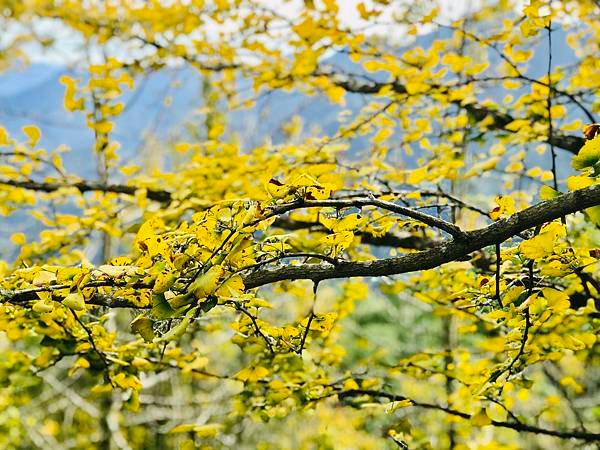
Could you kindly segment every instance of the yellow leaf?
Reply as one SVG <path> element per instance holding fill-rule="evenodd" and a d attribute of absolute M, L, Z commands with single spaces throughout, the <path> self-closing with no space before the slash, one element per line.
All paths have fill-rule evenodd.
<path fill-rule="evenodd" d="M 4 146 L 9 144 L 9 135 L 5 128 L 4 128 L 0 126 L 0 146 Z"/>
<path fill-rule="evenodd" d="M 331 255 L 336 255 L 349 247 L 352 243 L 354 239 L 354 234 L 350 231 L 342 231 L 340 232 L 325 236 L 320 239 L 320 243 L 323 247 L 331 249 Z"/>
<path fill-rule="evenodd" d="M 335 233 L 346 231 L 353 231 L 360 225 L 365 221 L 360 214 L 353 213 L 345 216 L 340 220 L 334 217 L 330 217 L 324 216 L 321 217 L 321 223 L 331 230 Z"/>
<path fill-rule="evenodd" d="M 109 384 L 105 384 L 103 385 L 97 385 L 93 386 L 90 390 L 91 393 L 96 395 L 100 395 L 111 392 L 113 387 Z"/>
<path fill-rule="evenodd" d="M 175 282 L 177 278 L 177 274 L 170 272 L 161 272 L 156 278 L 153 288 L 153 294 L 160 294 L 165 292 L 170 289 Z"/>
<path fill-rule="evenodd" d="M 561 194 L 560 193 L 551 187 L 546 185 L 545 185 L 541 187 L 540 192 L 540 198 L 543 200 L 549 200 L 557 197 Z"/>
<path fill-rule="evenodd" d="M 34 125 L 27 125 L 22 128 L 23 133 L 29 138 L 28 145 L 31 147 L 35 147 L 41 136 L 41 133 L 38 127 Z"/>
<path fill-rule="evenodd" d="M 407 181 L 410 184 L 417 184 L 424 180 L 426 178 L 427 174 L 427 167 L 421 167 L 421 168 L 411 171 L 409 174 Z"/>
<path fill-rule="evenodd" d="M 310 324 L 310 330 L 315 331 L 326 332 L 330 331 L 338 315 L 334 312 L 321 315 L 315 315 L 312 320 Z M 305 318 L 301 323 L 305 328 L 308 324 L 308 318 Z"/>
<path fill-rule="evenodd" d="M 507 305 L 513 302 L 518 299 L 525 289 L 525 287 L 521 286 L 515 286 L 507 291 L 505 295 L 503 296 L 502 301 L 504 305 Z"/>
<path fill-rule="evenodd" d="M 244 290 L 244 286 L 242 277 L 236 274 L 232 276 L 220 285 L 216 292 L 217 296 L 230 297 L 234 297 L 238 296 L 242 294 Z"/>
<path fill-rule="evenodd" d="M 130 325 L 131 331 L 138 334 L 147 342 L 152 342 L 155 337 L 153 329 L 153 321 L 146 316 L 140 315 L 133 320 Z"/>
<path fill-rule="evenodd" d="M 379 144 L 381 143 L 388 138 L 393 134 L 393 130 L 390 128 L 385 127 L 387 128 L 382 128 L 373 136 L 372 140 L 375 144 Z"/>
<path fill-rule="evenodd" d="M 37 312 L 38 313 L 45 313 L 53 311 L 54 308 L 52 302 L 50 301 L 43 300 L 39 300 L 34 303 L 32 307 L 33 311 Z"/>
<path fill-rule="evenodd" d="M 63 305 L 76 311 L 81 311 L 85 309 L 85 301 L 83 295 L 79 292 L 75 292 L 67 295 L 62 301 Z"/>
<path fill-rule="evenodd" d="M 547 301 L 548 305 L 551 309 L 555 311 L 560 312 L 564 311 L 570 308 L 569 296 L 565 293 L 552 288 L 543 288 L 542 291 L 544 297 Z"/>
<path fill-rule="evenodd" d="M 13 233 L 10 238 L 13 243 L 17 245 L 24 245 L 26 242 L 26 237 L 24 233 Z"/>
<path fill-rule="evenodd" d="M 188 292 L 193 292 L 195 297 L 199 299 L 204 298 L 208 295 L 213 293 L 216 291 L 220 278 L 225 274 L 225 269 L 220 265 L 216 265 L 211 267 L 208 271 L 200 275 L 188 288 Z"/>
<path fill-rule="evenodd" d="M 591 186 L 596 183 L 593 178 L 585 176 L 572 176 L 567 179 L 567 186 L 569 190 L 576 190 L 585 188 Z"/>
<path fill-rule="evenodd" d="M 257 298 L 255 298 L 248 301 L 247 304 L 248 307 L 255 307 L 259 308 L 260 307 L 271 308 L 273 307 L 271 303 L 263 299 Z"/>
<path fill-rule="evenodd" d="M 347 391 L 349 390 L 353 390 L 361 388 L 360 387 L 357 382 L 353 379 L 349 379 L 343 382 L 343 389 Z"/>
<path fill-rule="evenodd" d="M 120 372 L 112 377 L 112 381 L 118 386 L 123 389 L 128 389 L 139 390 L 142 386 L 140 380 L 134 375 L 127 374 L 123 372 Z"/>
<path fill-rule="evenodd" d="M 245 368 L 238 372 L 234 377 L 241 381 L 246 381 L 253 382 L 263 378 L 269 374 L 269 370 L 262 366 L 253 367 Z"/>
<path fill-rule="evenodd" d="M 490 216 L 493 220 L 497 220 L 500 217 L 514 214 L 516 211 L 515 202 L 513 198 L 509 196 L 498 196 L 495 200 L 498 206 L 489 211 Z"/>
<path fill-rule="evenodd" d="M 500 421 L 502 422 L 506 420 L 507 418 L 508 412 L 498 404 L 492 404 L 485 409 L 486 413 L 487 416 L 492 420 Z"/>
<path fill-rule="evenodd" d="M 566 233 L 563 225 L 553 222 L 544 227 L 539 234 L 526 241 L 522 242 L 519 247 L 520 252 L 527 258 L 532 259 L 539 259 L 554 252 L 555 243 L 558 237 L 564 237 Z"/>
<path fill-rule="evenodd" d="M 140 169 L 140 167 L 136 165 L 131 165 L 129 166 L 125 166 L 120 169 L 120 172 L 127 176 L 133 175 L 133 174 L 137 173 Z"/>
<path fill-rule="evenodd" d="M 590 167 L 596 167 L 596 166 L 600 160 L 600 135 L 597 135 L 594 139 L 586 141 L 584 145 L 580 150 L 578 154 L 572 160 L 572 166 L 577 170 L 584 170 Z"/>
<path fill-rule="evenodd" d="M 472 425 L 479 427 L 485 426 L 491 424 L 491 420 L 486 413 L 485 410 L 479 410 L 478 412 L 471 417 L 470 422 Z"/>

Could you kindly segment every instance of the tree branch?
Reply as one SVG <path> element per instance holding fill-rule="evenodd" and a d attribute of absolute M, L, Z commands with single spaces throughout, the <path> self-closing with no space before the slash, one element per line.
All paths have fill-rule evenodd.
<path fill-rule="evenodd" d="M 315 281 L 338 278 L 359 277 L 379 277 L 435 268 L 445 263 L 459 259 L 474 251 L 506 240 L 530 228 L 552 221 L 565 215 L 574 213 L 590 207 L 600 205 L 600 184 L 571 192 L 533 206 L 478 230 L 466 232 L 466 239 L 462 240 L 444 241 L 427 250 L 408 254 L 397 257 L 372 261 L 350 262 L 341 261 L 335 266 L 326 263 L 293 265 L 257 271 L 244 277 L 244 285 L 249 289 L 285 280 L 309 279 Z"/>
<path fill-rule="evenodd" d="M 275 206 L 266 214 L 266 218 L 281 215 L 297 209 L 320 207 L 347 208 L 353 207 L 358 208 L 366 206 L 373 206 L 409 217 L 444 231 L 448 233 L 457 239 L 463 239 L 467 236 L 460 228 L 453 224 L 431 215 L 396 204 L 391 202 L 380 200 L 374 197 L 367 198 L 339 199 L 315 200 L 310 200 L 300 199 L 294 202 Z"/>
<path fill-rule="evenodd" d="M 99 182 L 81 181 L 70 183 L 44 182 L 39 182 L 27 180 L 20 180 L 0 179 L 0 185 L 10 186 L 37 191 L 46 192 L 53 192 L 60 189 L 71 188 L 76 188 L 82 193 L 94 191 L 123 194 L 134 196 L 138 190 L 144 189 L 143 188 L 131 186 L 114 184 L 104 184 Z M 164 190 L 159 190 L 147 189 L 147 198 L 160 202 L 169 202 L 172 194 Z"/>
<path fill-rule="evenodd" d="M 364 389 L 354 389 L 336 393 L 340 401 L 348 397 L 367 396 L 374 398 L 382 398 L 391 401 L 398 401 L 409 400 L 413 406 L 428 409 L 438 410 L 454 416 L 469 420 L 471 419 L 471 415 L 451 408 L 429 403 L 416 401 L 403 396 L 389 393 L 383 391 Z M 600 441 L 600 434 L 582 431 L 566 431 L 552 430 L 529 425 L 518 422 L 514 423 L 510 422 L 491 420 L 491 425 L 498 427 L 507 428 L 522 432 L 527 432 L 552 436 L 564 439 L 578 439 L 589 442 L 593 442 Z"/>
<path fill-rule="evenodd" d="M 43 192 L 53 192 L 65 188 L 76 188 L 82 193 L 93 191 L 105 192 L 129 195 L 133 196 L 141 187 L 116 184 L 105 184 L 97 182 L 80 181 L 72 183 L 42 182 L 19 180 L 0 179 L 0 185 L 5 185 Z M 416 236 L 401 237 L 391 233 L 386 233 L 380 236 L 376 236 L 370 233 L 358 230 L 355 235 L 360 236 L 362 243 L 369 245 L 411 249 L 423 249 L 431 245 L 431 240 Z M 327 231 L 323 225 L 318 223 L 295 220 L 288 217 L 279 217 L 274 222 L 274 226 L 288 230 L 308 229 L 318 227 L 318 231 Z M 146 189 L 146 195 L 148 199 L 166 204 L 172 200 L 172 194 L 166 190 Z"/>
<path fill-rule="evenodd" d="M 345 90 L 350 93 L 367 94 L 371 95 L 379 93 L 384 88 L 390 88 L 395 92 L 399 94 L 407 94 L 405 86 L 398 82 L 388 82 L 360 81 L 345 74 L 329 72 L 323 72 L 318 74 L 332 77 L 334 83 Z M 488 129 L 506 131 L 511 133 L 515 132 L 506 128 L 507 125 L 515 120 L 510 114 L 496 110 L 490 107 L 476 103 L 463 104 L 458 100 L 452 102 L 465 110 L 474 118 L 479 122 L 489 116 L 493 119 L 492 123 L 488 125 Z M 546 136 L 540 136 L 540 139 L 546 141 L 550 144 L 568 151 L 576 155 L 585 142 L 584 138 L 555 132 L 550 140 L 546 140 Z M 446 90 L 450 88 L 446 86 L 432 85 L 431 90 Z"/>
<path fill-rule="evenodd" d="M 515 214 L 481 229 L 465 232 L 466 239 L 439 242 L 429 249 L 396 257 L 369 261 L 338 261 L 336 265 L 327 263 L 290 265 L 274 268 L 263 268 L 243 276 L 244 285 L 247 290 L 281 281 L 288 280 L 308 279 L 314 282 L 329 279 L 357 277 L 381 277 L 434 268 L 451 261 L 463 258 L 472 252 L 507 240 L 530 228 L 541 225 L 556 219 L 600 204 L 600 185 L 594 185 L 586 188 L 570 192 L 550 200 L 539 203 Z M 38 299 L 38 293 L 69 288 L 71 285 L 52 285 L 50 286 L 30 288 L 18 291 L 0 292 L 0 302 L 23 303 Z M 120 299 L 111 299 L 106 294 L 95 294 L 86 303 L 112 307 L 137 307 Z M 127 286 L 114 280 L 103 280 L 89 283 L 84 287 Z M 134 284 L 129 287 L 147 289 L 153 286 L 142 284 Z"/>

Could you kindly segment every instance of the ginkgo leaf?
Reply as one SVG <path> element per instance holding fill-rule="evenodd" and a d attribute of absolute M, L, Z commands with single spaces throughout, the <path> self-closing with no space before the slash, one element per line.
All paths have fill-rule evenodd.
<path fill-rule="evenodd" d="M 155 336 L 153 329 L 153 321 L 144 315 L 140 315 L 133 320 L 130 325 L 131 331 L 138 334 L 147 342 L 151 342 L 154 340 Z"/>
<path fill-rule="evenodd" d="M 489 211 L 490 216 L 494 221 L 503 216 L 514 214 L 516 211 L 515 201 L 512 197 L 508 196 L 499 196 L 495 199 L 497 206 Z"/>
<path fill-rule="evenodd" d="M 585 176 L 572 176 L 567 179 L 567 186 L 569 190 L 573 190 L 582 189 L 588 187 L 592 185 L 596 182 L 593 178 Z"/>
<path fill-rule="evenodd" d="M 27 125 L 22 128 L 23 133 L 28 137 L 29 141 L 28 140 L 28 145 L 31 147 L 35 147 L 37 143 L 41 137 L 41 132 L 37 126 L 31 125 Z"/>
<path fill-rule="evenodd" d="M 167 300 L 163 294 L 152 295 L 152 308 L 151 310 L 152 316 L 159 320 L 162 320 L 173 317 L 175 314 L 175 310 L 184 304 L 178 306 L 174 309 Z M 183 295 L 187 299 L 191 300 L 185 304 L 191 303 L 192 296 L 188 295 Z"/>
<path fill-rule="evenodd" d="M 177 279 L 177 274 L 172 272 L 161 272 L 157 277 L 154 283 L 153 290 L 154 294 L 160 294 L 165 292 L 170 289 Z"/>
<path fill-rule="evenodd" d="M 40 300 L 36 302 L 35 302 L 32 307 L 33 311 L 40 313 L 47 313 L 53 311 L 54 308 L 52 303 L 44 300 Z"/>
<path fill-rule="evenodd" d="M 127 374 L 123 372 L 120 372 L 112 377 L 112 382 L 118 386 L 123 389 L 127 389 L 140 390 L 142 386 L 141 382 L 135 375 Z"/>
<path fill-rule="evenodd" d="M 166 333 L 159 338 L 155 338 L 154 342 L 169 342 L 180 338 L 185 333 L 195 314 L 198 307 L 193 307 L 188 310 L 186 314 L 183 318 L 178 324 L 174 326 Z"/>
<path fill-rule="evenodd" d="M 81 311 L 85 310 L 85 301 L 83 295 L 79 292 L 69 293 L 62 301 L 62 304 L 67 307 L 76 311 Z"/>
<path fill-rule="evenodd" d="M 540 189 L 540 198 L 543 200 L 550 200 L 550 199 L 558 197 L 561 193 L 557 191 L 556 190 L 549 186 L 543 185 Z"/>
<path fill-rule="evenodd" d="M 265 377 L 270 373 L 269 370 L 264 367 L 260 366 L 252 367 L 245 368 L 238 372 L 234 377 L 241 381 L 245 381 L 254 382 L 259 380 Z"/>
<path fill-rule="evenodd" d="M 594 207 L 588 208 L 584 210 L 587 216 L 591 221 L 592 222 L 597 225 L 600 225 L 600 206 L 596 206 Z"/>
<path fill-rule="evenodd" d="M 478 413 L 473 414 L 470 420 L 470 423 L 475 426 L 480 427 L 488 425 L 489 425 L 493 422 L 491 420 L 486 413 L 486 411 L 482 409 L 477 412 Z"/>
<path fill-rule="evenodd" d="M 592 167 L 596 169 L 599 161 L 600 161 L 600 136 L 597 136 L 592 139 L 586 141 L 584 145 L 580 150 L 578 154 L 572 159 L 572 166 L 577 170 L 584 170 L 588 168 Z"/>
<path fill-rule="evenodd" d="M 310 324 L 310 330 L 314 331 L 329 332 L 338 316 L 338 314 L 334 312 L 319 315 L 315 315 L 312 320 Z M 309 318 L 305 318 L 301 323 L 305 328 L 308 324 Z"/>
<path fill-rule="evenodd" d="M 0 146 L 4 146 L 8 144 L 9 144 L 9 135 L 5 128 L 0 126 Z"/>
<path fill-rule="evenodd" d="M 218 286 L 220 278 L 225 274 L 225 270 L 223 266 L 219 265 L 216 265 L 211 267 L 205 272 L 199 275 L 189 287 L 187 291 L 194 294 L 197 299 L 206 297 L 206 296 L 215 292 Z"/>
<path fill-rule="evenodd" d="M 560 237 L 564 237 L 566 233 L 563 225 L 553 222 L 543 227 L 539 234 L 521 243 L 519 247 L 520 252 L 526 257 L 532 259 L 539 259 L 554 252 L 555 244 L 556 240 Z"/>

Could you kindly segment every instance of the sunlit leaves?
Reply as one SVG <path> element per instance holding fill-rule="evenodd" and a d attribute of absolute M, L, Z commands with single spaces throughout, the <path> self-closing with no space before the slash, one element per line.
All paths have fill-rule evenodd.
<path fill-rule="evenodd" d="M 28 140 L 27 145 L 31 147 L 35 147 L 41 137 L 41 133 L 40 129 L 36 126 L 32 125 L 27 125 L 22 128 L 23 132 L 28 138 Z"/>
<path fill-rule="evenodd" d="M 532 259 L 539 259 L 551 254 L 555 251 L 556 247 L 557 239 L 565 236 L 566 234 L 564 226 L 556 222 L 552 222 L 542 228 L 539 234 L 521 243 L 519 247 L 521 254 L 526 257 Z"/>
<path fill-rule="evenodd" d="M 515 201 L 512 197 L 508 196 L 499 196 L 495 199 L 497 206 L 490 210 L 490 217 L 495 220 L 501 217 L 505 216 L 510 215 L 516 212 Z"/>
<path fill-rule="evenodd" d="M 457 446 L 555 445 L 524 435 L 498 434 L 492 421 L 535 423 L 562 430 L 578 428 L 563 395 L 585 396 L 596 343 L 597 233 L 577 215 L 502 237 L 497 255 L 493 245 L 470 251 L 460 260 L 432 269 L 428 258 L 444 253 L 454 241 L 435 227 L 371 205 L 328 206 L 327 200 L 381 199 L 452 222 L 466 231 L 516 220 L 515 213 L 540 200 L 552 200 L 562 191 L 582 189 L 597 184 L 596 126 L 584 127 L 587 142 L 573 161 L 577 176 L 563 165 L 562 144 L 572 151 L 584 109 L 595 112 L 593 89 L 597 87 L 594 16 L 586 2 L 502 2 L 477 6 L 469 20 L 446 21 L 444 9 L 416 3 L 390 6 L 387 1 L 361 2 L 350 7 L 360 27 L 347 22 L 344 2 L 306 0 L 291 15 L 244 1 L 150 2 L 30 3 L 31 17 L 48 17 L 81 37 L 93 52 L 74 74 L 62 76 L 65 109 L 83 118 L 94 141 L 90 154 L 97 158 L 99 180 L 82 180 L 64 168 L 61 148 L 53 152 L 38 148 L 43 131 L 33 124 L 11 135 L 0 126 L 2 152 L 0 210 L 4 215 L 28 208 L 43 228 L 38 236 L 14 227 L 9 233 L 20 254 L 2 265 L 0 328 L 11 342 L 0 368 L 12 389 L 57 372 L 77 388 L 78 408 L 50 415 L 45 427 L 27 426 L 61 445 L 73 419 L 79 436 L 92 436 L 105 411 L 132 448 L 147 446 L 146 435 L 192 448 L 198 445 L 381 448 L 387 435 L 413 448 L 448 447 L 451 428 Z M 123 95 L 157 70 L 185 65 L 202 76 L 202 106 L 184 133 L 167 142 L 143 143 L 145 159 L 133 156 L 114 139 L 124 132 L 116 122 L 133 99 Z M 391 257 L 422 262 L 428 270 L 379 278 L 319 282 L 321 269 L 336 270 L 354 263 L 385 268 L 378 260 Z M 545 53 L 538 41 L 562 27 L 576 59 L 567 71 L 556 59 L 550 76 L 529 73 Z M 229 112 L 255 104 L 261 108 L 261 121 L 278 120 L 269 136 L 234 135 Z M 317 109 L 291 111 L 286 118 L 259 101 L 280 89 L 319 103 Z M 300 267 L 315 271 L 308 281 L 292 279 L 249 290 L 244 280 Z M 394 40 L 407 24 L 413 35 L 434 30 L 433 42 L 422 47 Z M 195 417 L 167 417 L 161 425 L 141 423 L 161 408 L 193 413 Z M 0 426 L 24 394 L 4 391 Z M 558 190 L 540 184 L 554 179 L 549 140 L 559 154 Z M 388 397 L 344 397 L 343 392 L 385 390 Z M 3 20 L 30 20 L 10 4 Z M 388 432 L 379 422 L 386 409 L 397 421 Z M 298 431 L 289 446 L 280 430 L 284 426 Z M 15 416 L 10 430 L 21 429 L 31 419 Z M 600 223 L 599 208 L 589 208 L 586 217 Z M 114 404 L 91 418 L 98 401 Z M 9 184 L 45 183 L 39 191 Z M 346 104 L 346 108 L 327 118 L 328 107 Z M 123 258 L 101 260 L 99 248 Z M 435 410 L 438 406 L 461 412 L 450 417 Z M 125 408 L 144 412 L 131 421 Z M 254 110 L 243 110 L 244 123 Z"/>
<path fill-rule="evenodd" d="M 269 374 L 269 370 L 267 368 L 260 366 L 256 366 L 258 367 L 253 367 L 245 368 L 238 372 L 235 377 L 241 381 L 248 382 L 254 382 L 259 380 L 265 377 Z"/>
<path fill-rule="evenodd" d="M 81 311 L 85 309 L 85 301 L 83 295 L 79 292 L 69 293 L 62 301 L 62 304 L 71 309 L 75 311 Z"/>
<path fill-rule="evenodd" d="M 130 326 L 132 333 L 137 333 L 147 342 L 153 342 L 155 335 L 153 329 L 153 321 L 144 315 L 140 315 L 131 322 Z"/>
<path fill-rule="evenodd" d="M 597 174 L 598 168 L 597 166 L 600 161 L 600 136 L 596 136 L 594 139 L 586 141 L 584 145 L 576 156 L 572 160 L 572 164 L 574 168 L 581 171 L 592 167 Z"/>

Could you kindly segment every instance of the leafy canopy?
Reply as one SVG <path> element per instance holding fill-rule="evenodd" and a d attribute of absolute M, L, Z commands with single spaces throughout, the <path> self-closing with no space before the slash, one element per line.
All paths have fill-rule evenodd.
<path fill-rule="evenodd" d="M 0 445 L 4 448 L 455 448 L 590 448 L 599 440 L 597 394 L 599 304 L 600 138 L 597 134 L 599 5 L 593 1 L 486 1 L 456 18 L 436 2 L 303 0 L 274 3 L 249 0 L 136 1 L 0 0 L 0 69 L 12 69 L 43 50 L 53 56 L 75 41 L 78 70 L 60 76 L 66 113 L 82 119 L 94 141 L 90 149 L 44 148 L 44 121 L 15 130 L 0 126 L 0 209 L 11 238 L 4 241 L 0 285 L 1 374 Z M 146 140 L 142 156 L 120 147 L 118 123 L 147 75 L 184 66 L 196 71 L 203 84 L 198 114 L 174 141 Z M 273 135 L 251 136 L 231 131 L 231 113 L 258 114 L 265 96 L 284 92 L 320 101 L 314 124 L 297 114 L 287 117 Z M 68 168 L 75 150 L 94 158 L 97 175 L 91 178 Z M 568 63 L 556 57 L 558 46 L 568 46 Z M 41 231 L 24 233 L 23 216 Z"/>

